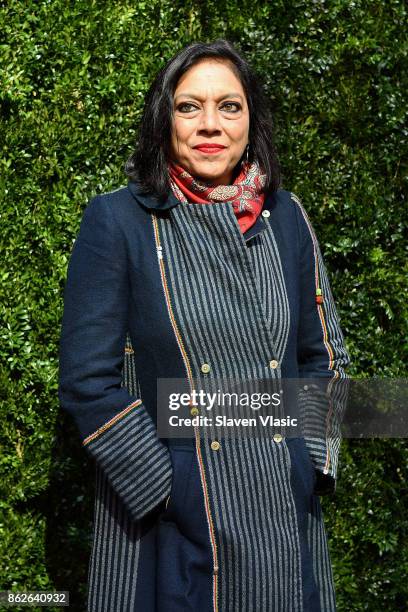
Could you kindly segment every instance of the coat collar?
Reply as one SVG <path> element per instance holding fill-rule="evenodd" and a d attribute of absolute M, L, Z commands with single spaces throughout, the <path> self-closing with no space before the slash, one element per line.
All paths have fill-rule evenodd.
<path fill-rule="evenodd" d="M 161 200 L 151 193 L 143 192 L 140 186 L 137 182 L 129 180 L 128 183 L 128 188 L 133 196 L 140 205 L 149 210 L 165 211 L 174 207 L 180 204 L 180 202 L 170 190 L 169 194 L 165 200 Z M 262 232 L 266 229 L 266 224 L 261 212 L 254 224 L 243 235 L 245 242 L 247 242 L 254 237 Z M 273 194 L 266 196 L 263 208 L 263 210 L 270 210 L 273 203 Z"/>
<path fill-rule="evenodd" d="M 161 200 L 153 194 L 149 192 L 143 192 L 140 186 L 137 182 L 129 180 L 128 183 L 128 188 L 132 194 L 139 204 L 141 204 L 144 208 L 162 211 L 167 210 L 174 207 L 181 203 L 174 195 L 170 190 L 168 195 L 165 200 Z"/>

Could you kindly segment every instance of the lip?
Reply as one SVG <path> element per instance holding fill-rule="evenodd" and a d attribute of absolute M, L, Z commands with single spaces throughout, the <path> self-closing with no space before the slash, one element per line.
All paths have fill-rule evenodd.
<path fill-rule="evenodd" d="M 203 153 L 210 154 L 214 154 L 219 152 L 227 148 L 223 145 L 215 143 L 202 143 L 200 144 L 195 146 L 194 149 L 198 150 Z"/>

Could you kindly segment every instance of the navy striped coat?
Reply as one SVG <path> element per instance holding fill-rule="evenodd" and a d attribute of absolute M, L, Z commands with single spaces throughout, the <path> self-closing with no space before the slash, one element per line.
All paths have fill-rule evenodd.
<path fill-rule="evenodd" d="M 286 438 L 227 438 L 215 441 L 210 434 L 189 439 L 160 439 L 156 433 L 156 382 L 160 378 L 195 380 L 226 377 L 248 380 L 315 377 L 327 379 L 347 378 L 344 370 L 349 361 L 317 239 L 301 201 L 292 193 L 281 189 L 267 196 L 259 220 L 242 236 L 231 204 L 182 204 L 170 192 L 166 201 L 159 201 L 130 181 L 126 187 L 93 198 L 86 207 L 69 262 L 60 344 L 59 398 L 62 408 L 75 417 L 85 450 L 95 459 L 96 483 L 93 544 L 88 573 L 88 610 L 95 612 L 214 612 L 335 611 L 333 580 L 319 496 L 335 489 L 339 441 L 335 435 L 320 439 Z"/>

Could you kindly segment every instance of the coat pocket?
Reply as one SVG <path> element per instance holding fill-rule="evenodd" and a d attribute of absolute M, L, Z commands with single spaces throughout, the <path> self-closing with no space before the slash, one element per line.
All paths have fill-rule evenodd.
<path fill-rule="evenodd" d="M 161 518 L 166 521 L 172 521 L 177 522 L 182 521 L 190 477 L 192 468 L 194 453 L 194 449 L 175 448 L 169 447 L 172 466 L 172 477 L 170 493 L 167 497 L 163 514 Z"/>
<path fill-rule="evenodd" d="M 305 442 L 304 438 L 287 438 L 286 441 L 291 457 L 292 480 L 298 484 L 300 483 L 306 495 L 308 496 L 313 494 L 316 482 L 316 471 Z"/>

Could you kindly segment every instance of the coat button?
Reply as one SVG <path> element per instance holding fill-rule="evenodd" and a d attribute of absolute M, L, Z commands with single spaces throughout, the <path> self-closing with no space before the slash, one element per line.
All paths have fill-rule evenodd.
<path fill-rule="evenodd" d="M 190 413 L 192 416 L 196 416 L 200 413 L 199 412 L 198 408 L 194 406 L 194 407 L 191 408 Z"/>
<path fill-rule="evenodd" d="M 216 451 L 220 449 L 220 443 L 217 441 L 215 440 L 211 442 L 211 449 L 215 451 Z"/>
<path fill-rule="evenodd" d="M 269 364 L 270 368 L 275 369 L 277 368 L 279 364 L 277 360 L 271 360 Z"/>
<path fill-rule="evenodd" d="M 268 210 L 263 210 L 262 212 L 262 216 L 266 218 L 268 218 L 270 215 L 270 211 Z"/>
<path fill-rule="evenodd" d="M 273 438 L 275 442 L 280 443 L 282 440 L 282 435 L 279 433 L 275 433 L 277 434 L 274 434 Z"/>
<path fill-rule="evenodd" d="M 209 364 L 205 363 L 201 365 L 201 371 L 206 374 L 211 370 L 209 369 L 211 369 Z"/>

